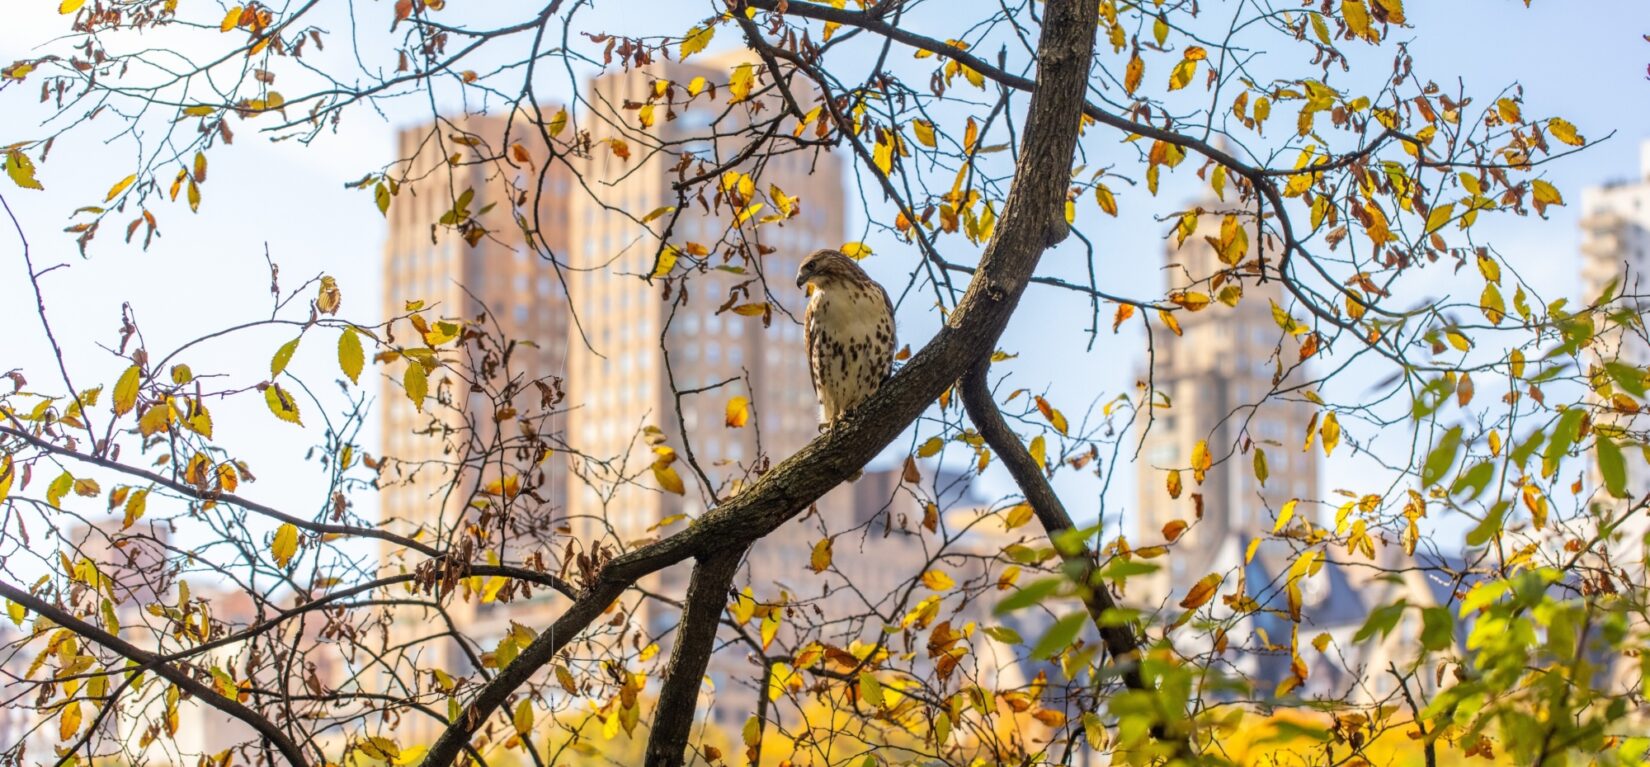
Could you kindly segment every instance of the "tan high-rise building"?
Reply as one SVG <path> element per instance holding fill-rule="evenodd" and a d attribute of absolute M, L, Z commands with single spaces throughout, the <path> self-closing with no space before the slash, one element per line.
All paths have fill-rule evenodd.
<path fill-rule="evenodd" d="M 569 440 L 593 460 L 576 461 L 567 501 L 577 537 L 585 547 L 629 548 L 636 541 L 676 531 L 681 521 L 653 531 L 661 520 L 702 515 L 717 497 L 726 498 L 764 466 L 778 463 L 818 435 L 817 405 L 811 386 L 800 322 L 805 298 L 793 282 L 797 267 L 808 252 L 844 244 L 844 187 L 838 159 L 822 151 L 793 151 L 729 165 L 750 138 L 739 134 L 745 106 L 728 107 L 730 71 L 747 59 L 725 56 L 651 65 L 598 77 L 591 83 L 589 105 L 597 114 L 577 126 L 590 132 L 591 150 L 584 173 L 590 193 L 572 196 L 572 299 L 579 326 L 570 343 Z M 796 576 L 806 557 L 801 528 L 793 525 L 760 542 L 746 561 L 751 581 L 771 584 L 775 576 Z M 743 721 L 743 705 L 730 699 L 730 676 L 745 671 L 742 658 L 719 652 L 709 673 L 719 692 L 716 716 Z M 667 644 L 676 611 L 651 602 L 635 616 L 633 629 Z M 686 486 L 681 496 L 665 490 L 651 468 L 659 457 L 646 428 L 679 456 L 672 468 Z M 716 172 L 718 195 L 678 199 L 675 183 L 704 172 Z M 643 584 L 676 599 L 683 595 L 689 566 L 683 563 Z M 736 396 L 750 400 L 749 422 L 740 429 L 726 425 L 728 401 Z M 668 272 L 658 265 L 661 241 L 681 252 Z M 690 98 L 687 88 L 697 77 L 723 86 Z M 687 463 L 689 447 L 712 484 L 711 493 Z M 651 211 L 680 206 L 680 215 L 664 214 L 643 223 Z M 773 117 L 779 102 L 772 100 L 758 118 Z M 737 213 L 758 204 L 763 207 L 741 221 Z M 650 109 L 651 126 L 642 127 L 641 109 Z"/>
<path fill-rule="evenodd" d="M 543 143 L 521 114 L 510 125 L 503 114 L 439 121 L 402 130 L 397 141 L 399 191 L 387 210 L 388 236 L 384 253 L 384 316 L 401 317 L 411 312 L 409 302 L 423 302 L 421 314 L 431 326 L 443 319 L 475 326 L 491 340 L 456 347 L 451 341 L 437 345 L 449 367 L 432 371 L 422 413 L 405 395 L 399 361 L 382 381 L 379 404 L 386 461 L 381 477 L 381 515 L 391 531 L 424 539 L 457 542 L 480 512 L 468 505 L 478 485 L 511 473 L 529 477 L 536 497 L 493 498 L 495 509 L 477 551 L 504 551 L 505 560 L 520 561 L 541 548 L 564 518 L 566 462 L 537 459 L 534 441 L 560 442 L 560 415 L 545 417 L 536 380 L 552 385 L 565 377 L 568 329 L 567 294 L 548 254 L 564 260 L 568 253 L 566 197 L 573 177 L 564 162 L 544 165 Z M 549 595 L 537 595 L 546 611 L 529 616 L 518 599 L 505 610 L 479 600 L 445 599 L 449 616 L 486 647 L 508 630 L 508 618 L 539 626 L 553 614 Z M 408 650 L 410 663 L 384 675 L 408 684 L 433 669 L 462 672 L 474 664 L 451 638 L 437 637 Z M 434 636 L 446 629 L 433 610 L 399 609 L 389 638 L 393 646 Z M 472 246 L 460 232 L 436 223 L 456 207 L 487 231 Z M 440 731 L 442 723 L 409 716 L 402 724 L 410 742 L 427 741 Z M 395 323 L 396 343 L 417 348 L 419 336 L 405 320 Z M 390 573 L 403 568 L 395 546 L 384 546 L 383 567 Z M 516 408 L 518 416 L 499 418 L 494 400 Z M 516 162 L 512 144 L 524 146 L 534 161 Z M 536 232 L 529 243 L 517 214 Z M 385 685 L 403 695 L 409 690 L 391 679 Z M 471 390 L 479 378 L 484 394 Z M 499 349 L 498 339 L 515 342 Z M 428 677 L 417 681 L 428 690 Z"/>
<path fill-rule="evenodd" d="M 1596 302 L 1613 283 L 1617 306 L 1631 307 L 1642 313 L 1650 308 L 1650 282 L 1643 276 L 1650 265 L 1650 140 L 1640 146 L 1640 164 L 1636 177 L 1582 190 L 1580 209 L 1582 298 L 1584 303 Z M 1642 369 L 1650 364 L 1650 347 L 1641 331 L 1625 330 L 1614 322 L 1600 334 L 1592 361 L 1597 364 L 1618 363 Z M 1650 491 L 1650 475 L 1637 461 L 1627 461 L 1628 495 L 1637 498 Z M 1594 418 L 1638 433 L 1650 426 L 1644 419 L 1606 408 Z M 1595 471 L 1595 486 L 1602 484 Z"/>
<path fill-rule="evenodd" d="M 1140 373 L 1140 380 L 1157 391 L 1146 393 L 1155 415 L 1136 466 L 1138 501 L 1130 542 L 1135 548 L 1164 543 L 1164 527 L 1176 519 L 1190 526 L 1169 549 L 1157 574 L 1129 581 L 1128 601 L 1151 608 L 1180 601 L 1177 595 L 1221 563 L 1228 568 L 1240 563 L 1247 541 L 1271 531 L 1277 510 L 1290 499 L 1318 499 L 1318 448 L 1303 452 L 1301 445 L 1315 409 L 1293 392 L 1275 395 L 1280 379 L 1285 387 L 1304 378 L 1299 369 L 1299 339 L 1284 333 L 1272 316 L 1271 305 L 1289 306 L 1275 278 L 1260 285 L 1246 277 L 1237 306 L 1226 306 L 1218 297 L 1235 283 L 1213 284 L 1210 279 L 1228 268 L 1206 237 L 1219 241 L 1224 214 L 1233 213 L 1246 221 L 1238 207 L 1210 199 L 1200 203 L 1206 212 L 1181 247 L 1168 244 L 1163 263 L 1169 289 L 1200 292 L 1212 300 L 1204 310 L 1176 312 L 1184 336 L 1177 338 L 1159 326 L 1151 370 Z M 1190 471 L 1195 445 L 1206 439 L 1213 464 L 1200 485 Z M 1252 453 L 1264 449 L 1268 476 L 1264 486 L 1256 479 Z M 1168 494 L 1168 473 L 1179 468 L 1182 491 L 1176 500 Z M 1257 235 L 1251 222 L 1244 229 L 1249 246 L 1245 261 L 1255 258 Z M 1267 242 L 1268 268 L 1276 268 L 1277 245 Z"/>

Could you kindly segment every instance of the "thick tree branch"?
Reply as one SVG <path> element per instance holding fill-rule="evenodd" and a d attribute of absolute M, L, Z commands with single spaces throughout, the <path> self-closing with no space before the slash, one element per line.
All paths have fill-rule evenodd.
<path fill-rule="evenodd" d="M 646 753 L 646 764 L 655 767 L 673 767 L 684 763 L 684 754 L 696 715 L 698 695 L 733 579 L 747 549 L 734 549 L 715 553 L 696 562 L 693 570 L 663 686 L 656 707 Z"/>
<path fill-rule="evenodd" d="M 94 642 L 154 673 L 194 696 L 203 703 L 243 722 L 255 730 L 281 753 L 284 759 L 294 767 L 307 767 L 308 762 L 295 742 L 279 727 L 259 713 L 239 702 L 222 695 L 181 669 L 163 662 L 155 655 L 140 649 L 101 629 L 5 581 L 0 581 L 0 595 L 45 617 L 83 638 Z"/>
<path fill-rule="evenodd" d="M 443 767 L 452 764 L 465 742 L 501 704 L 640 577 L 686 559 L 742 549 L 776 529 L 866 464 L 993 347 L 1006 326 L 1043 252 L 1068 234 L 1063 205 L 1075 150 L 1098 20 L 1098 6 L 1081 0 L 1048 1 L 1040 37 L 1038 81 L 1029 101 L 1022 157 L 997 228 L 963 297 L 936 336 L 868 400 L 830 430 L 764 475 L 757 483 L 701 517 L 691 528 L 611 560 L 577 602 L 469 703 L 456 724 L 443 733 L 427 755 L 426 766 Z"/>
<path fill-rule="evenodd" d="M 1078 594 L 1115 663 L 1120 667 L 1124 684 L 1131 690 L 1152 692 L 1140 669 L 1140 642 L 1131 625 L 1106 619 L 1106 613 L 1117 608 L 1116 602 L 1099 577 L 1097 552 L 1085 543 L 1079 544 L 1060 538 L 1077 529 L 1070 515 L 1048 481 L 1047 476 L 1003 418 L 990 392 L 986 378 L 990 363 L 982 359 L 960 382 L 960 393 L 965 410 L 986 442 L 1004 463 L 1051 540 L 1063 562 L 1076 571 L 1073 576 L 1079 587 Z M 1165 728 L 1158 724 L 1153 726 L 1153 737 L 1161 740 L 1166 738 Z M 1189 746 L 1185 742 L 1174 744 L 1178 750 Z"/>

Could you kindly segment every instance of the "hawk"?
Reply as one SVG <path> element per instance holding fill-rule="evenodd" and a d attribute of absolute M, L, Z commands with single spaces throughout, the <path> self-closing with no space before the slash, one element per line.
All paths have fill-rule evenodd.
<path fill-rule="evenodd" d="M 826 430 L 875 392 L 891 370 L 896 344 L 892 304 L 883 288 L 870 278 L 854 260 L 838 251 L 823 248 L 808 256 L 798 268 L 797 287 L 812 286 L 812 293 L 804 315 L 804 333 L 813 383 L 821 408 L 821 427 Z"/>

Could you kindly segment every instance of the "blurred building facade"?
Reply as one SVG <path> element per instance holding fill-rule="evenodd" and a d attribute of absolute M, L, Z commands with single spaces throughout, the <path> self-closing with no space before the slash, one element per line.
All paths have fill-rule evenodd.
<path fill-rule="evenodd" d="M 1287 388 L 1305 379 L 1298 350 L 1301 339 L 1282 330 L 1272 314 L 1272 305 L 1287 306 L 1279 280 L 1256 281 L 1247 274 L 1242 284 L 1218 276 L 1232 271 L 1217 251 L 1225 215 L 1236 214 L 1248 248 L 1243 261 L 1255 259 L 1261 244 L 1250 214 L 1212 198 L 1203 200 L 1196 228 L 1178 247 L 1171 241 L 1165 249 L 1163 266 L 1169 290 L 1206 295 L 1209 304 L 1199 311 L 1176 311 L 1182 334 L 1179 338 L 1159 326 L 1153 356 L 1138 377 L 1145 387 L 1141 421 L 1151 414 L 1136 470 L 1138 501 L 1130 542 L 1136 548 L 1166 543 L 1165 527 L 1184 522 L 1187 529 L 1171 544 L 1156 573 L 1129 581 L 1127 600 L 1150 609 L 1175 602 L 1217 562 L 1231 568 L 1240 561 L 1248 541 L 1271 533 L 1278 510 L 1292 498 L 1307 503 L 1319 498 L 1319 452 L 1300 448 L 1317 409 Z M 1206 441 L 1211 463 L 1201 484 L 1191 468 L 1198 442 Z M 1264 450 L 1267 477 L 1263 485 L 1254 469 L 1254 452 Z M 1178 469 L 1179 498 L 1171 498 L 1169 476 Z M 1269 269 L 1276 266 L 1277 243 L 1268 241 Z"/>
<path fill-rule="evenodd" d="M 544 147 L 526 114 L 505 114 L 438 121 L 401 130 L 397 137 L 399 190 L 386 211 L 388 227 L 383 260 L 383 317 L 400 317 L 421 308 L 427 322 L 483 323 L 487 336 L 516 342 L 507 348 L 468 349 L 456 369 L 443 368 L 429 376 L 430 395 L 421 410 L 408 398 L 398 377 L 381 379 L 379 404 L 386 461 L 380 475 L 382 519 L 396 532 L 428 540 L 455 540 L 478 516 L 468 503 L 477 485 L 511 474 L 530 476 L 542 509 L 523 494 L 506 523 L 489 528 L 489 534 L 504 538 L 506 558 L 520 563 L 551 537 L 549 526 L 565 506 L 566 462 L 541 459 L 543 453 L 515 449 L 562 428 L 560 414 L 530 424 L 499 414 L 506 407 L 525 413 L 540 411 L 541 391 L 532 381 L 554 383 L 565 375 L 570 315 L 561 276 L 544 251 L 565 259 L 570 238 L 565 200 L 574 178 L 568 166 L 527 147 Z M 433 669 L 460 670 L 472 667 L 471 655 L 450 639 L 420 643 L 410 654 L 413 666 L 384 670 L 383 688 L 396 688 Z M 507 616 L 478 600 L 451 599 L 446 609 L 489 646 L 509 629 Z M 388 640 L 395 646 L 429 636 L 437 617 L 425 610 L 397 610 Z M 485 231 L 474 244 L 435 222 L 457 208 Z M 413 740 L 431 740 L 444 723 L 411 718 L 403 723 Z M 397 546 L 386 544 L 380 549 L 385 572 L 403 570 Z M 519 618 L 534 621 L 550 616 L 546 595 L 539 595 L 544 612 Z M 452 487 L 461 466 L 467 480 Z M 407 346 L 419 346 L 418 339 L 398 339 Z"/>
<path fill-rule="evenodd" d="M 1640 144 L 1640 163 L 1635 176 L 1582 190 L 1580 207 L 1582 300 L 1589 305 L 1610 290 L 1616 298 L 1613 306 L 1641 317 L 1650 307 L 1650 282 L 1645 276 L 1650 264 L 1650 139 Z M 1612 320 L 1595 343 L 1594 364 L 1617 363 L 1637 368 L 1650 367 L 1650 343 L 1643 329 Z M 1650 426 L 1649 420 L 1602 402 L 1595 419 L 1641 434 Z M 1650 470 L 1637 461 L 1627 461 L 1628 495 L 1640 498 L 1650 491 Z M 1595 469 L 1593 487 L 1603 487 Z M 1633 548 L 1642 557 L 1642 545 Z"/>

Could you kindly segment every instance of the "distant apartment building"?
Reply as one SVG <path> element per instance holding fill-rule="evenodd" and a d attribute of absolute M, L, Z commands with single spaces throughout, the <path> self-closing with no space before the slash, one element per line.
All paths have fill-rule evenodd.
<path fill-rule="evenodd" d="M 745 107 L 727 108 L 727 90 L 690 97 L 686 88 L 697 78 L 725 84 L 733 67 L 753 62 L 737 55 L 664 62 L 599 76 L 590 83 L 586 121 L 592 147 L 582 172 L 590 193 L 571 195 L 572 306 L 583 334 L 570 340 L 568 440 L 602 462 L 578 461 L 568 488 L 568 512 L 581 545 L 622 550 L 641 540 L 676 531 L 677 526 L 655 529 L 665 519 L 700 516 L 714 501 L 688 463 L 688 449 L 723 499 L 758 476 L 755 470 L 788 457 L 819 434 L 817 404 L 812 390 L 800 321 L 806 300 L 793 281 L 800 260 L 814 250 L 844 244 L 844 183 L 838 159 L 821 151 L 794 151 L 735 162 L 750 137 L 740 133 Z M 759 543 L 747 557 L 747 572 L 756 584 L 798 575 L 812 540 L 793 524 Z M 719 689 L 718 711 L 749 708 L 728 698 L 734 676 L 761 677 L 739 657 L 719 652 L 708 674 Z M 677 612 L 650 602 L 635 617 L 637 629 L 667 645 Z M 672 467 L 686 486 L 683 494 L 668 492 L 651 472 L 659 440 L 679 457 Z M 644 585 L 677 596 L 684 593 L 689 563 L 649 578 Z M 718 178 L 703 197 L 678 195 L 676 183 L 703 171 Z M 750 400 L 749 422 L 730 429 L 726 405 L 737 396 Z M 681 251 L 671 270 L 658 265 L 662 245 Z M 758 226 L 763 217 L 785 214 L 785 204 L 796 205 L 796 214 Z M 650 127 L 641 127 L 640 105 L 654 105 Z M 645 222 L 639 220 L 662 208 L 682 208 Z M 765 305 L 767 312 L 741 313 L 734 308 Z M 763 208 L 747 218 L 738 213 L 759 203 Z M 775 98 L 763 116 L 775 115 Z"/>
<path fill-rule="evenodd" d="M 1205 212 L 1179 248 L 1171 241 L 1164 252 L 1163 268 L 1169 291 L 1194 291 L 1210 297 L 1210 304 L 1200 311 L 1179 311 L 1180 338 L 1159 325 L 1149 366 L 1137 376 L 1146 387 L 1142 408 L 1151 404 L 1143 448 L 1135 464 L 1138 499 L 1129 541 L 1136 548 L 1165 542 L 1164 527 L 1177 520 L 1189 525 L 1159 561 L 1161 571 L 1129 582 L 1128 601 L 1152 608 L 1174 602 L 1218 561 L 1230 567 L 1240 560 L 1247 541 L 1271 532 L 1277 511 L 1292 498 L 1303 502 L 1299 513 L 1311 513 L 1319 496 L 1319 451 L 1300 447 L 1316 409 L 1288 387 L 1303 380 L 1298 339 L 1284 332 L 1272 316 L 1272 304 L 1289 305 L 1276 278 L 1258 284 L 1250 275 L 1241 282 L 1242 296 L 1235 307 L 1221 303 L 1221 290 L 1230 290 L 1238 282 L 1210 283 L 1214 276 L 1229 269 L 1207 238 L 1219 239 L 1225 214 L 1238 214 L 1249 245 L 1245 261 L 1255 258 L 1261 244 L 1251 219 L 1239 207 L 1210 199 L 1200 203 Z M 1199 484 L 1190 468 L 1198 441 L 1206 441 L 1213 465 Z M 1263 485 L 1254 471 L 1254 451 L 1264 450 L 1268 476 Z M 1180 496 L 1173 499 L 1168 490 L 1169 473 L 1179 468 Z M 1267 243 L 1270 269 L 1277 264 L 1277 244 Z"/>
<path fill-rule="evenodd" d="M 1612 284 L 1618 307 L 1642 313 L 1650 309 L 1650 281 L 1645 272 L 1650 266 L 1650 140 L 1640 145 L 1639 167 L 1635 176 L 1582 190 L 1580 207 L 1582 300 L 1587 304 L 1599 299 Z M 1593 364 L 1619 363 L 1642 369 L 1650 365 L 1650 344 L 1642 327 L 1631 328 L 1612 322 L 1595 343 Z M 1594 419 L 1643 434 L 1650 422 L 1636 414 L 1603 402 Z M 1650 473 L 1641 462 L 1629 460 L 1626 467 L 1629 495 L 1636 498 L 1650 492 Z M 1595 472 L 1594 487 L 1603 487 Z"/>
<path fill-rule="evenodd" d="M 382 381 L 379 402 L 384 454 L 391 458 L 381 473 L 381 516 L 392 531 L 429 540 L 455 541 L 478 516 L 468 505 L 478 485 L 511 474 L 531 477 L 536 492 L 508 499 L 509 517 L 487 527 L 488 543 L 502 545 L 508 559 L 518 561 L 543 547 L 563 513 L 567 463 L 524 450 L 531 438 L 552 439 L 562 427 L 559 416 L 524 423 L 495 411 L 495 400 L 524 414 L 541 412 L 541 394 L 532 381 L 566 378 L 569 313 L 562 279 L 549 257 L 568 258 L 568 196 L 573 177 L 566 163 L 548 160 L 536 127 L 522 115 L 500 114 L 439 121 L 402 130 L 396 139 L 400 190 L 387 210 L 388 230 L 383 259 L 383 316 L 402 317 L 420 302 L 427 322 L 447 319 L 473 323 L 480 319 L 489 338 L 515 342 L 509 349 L 468 344 L 429 377 L 429 396 L 421 412 L 404 394 L 398 363 Z M 447 610 L 473 636 L 504 635 L 511 617 L 537 625 L 553 616 L 547 594 L 538 594 L 543 611 L 535 613 L 517 601 L 510 612 L 473 600 L 448 599 Z M 385 685 L 394 687 L 432 669 L 463 670 L 473 665 L 468 654 L 450 639 L 438 639 L 409 650 L 413 664 L 387 671 Z M 423 610 L 397 609 L 390 642 L 399 644 L 439 634 L 438 617 Z M 457 206 L 488 231 L 472 246 L 459 233 L 436 223 Z M 403 723 L 412 739 L 428 740 L 441 730 L 445 723 L 411 717 Z M 397 343 L 417 347 L 421 342 L 407 322 L 396 323 Z M 402 567 L 397 546 L 382 547 L 384 568 L 392 573 Z M 531 158 L 523 162 L 511 147 L 524 148 Z M 452 487 L 461 467 L 466 479 Z"/>

